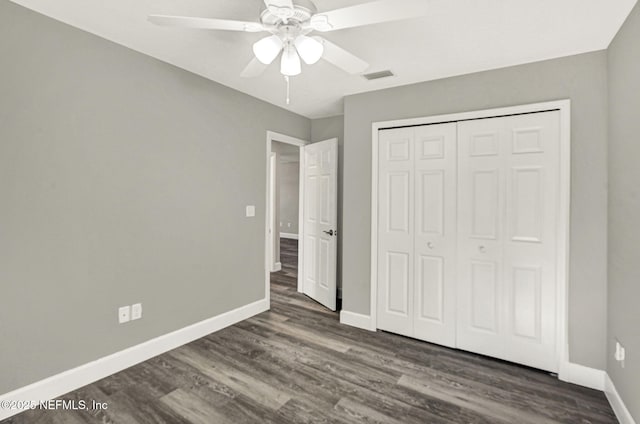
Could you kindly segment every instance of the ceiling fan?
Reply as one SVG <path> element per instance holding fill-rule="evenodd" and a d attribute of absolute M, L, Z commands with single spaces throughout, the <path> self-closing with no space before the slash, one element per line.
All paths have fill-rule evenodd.
<path fill-rule="evenodd" d="M 264 71 L 281 53 L 280 70 L 285 77 L 301 74 L 301 59 L 310 66 L 322 59 L 351 74 L 360 74 L 370 66 L 367 62 L 320 36 L 309 36 L 313 31 L 326 32 L 386 22 L 402 20 L 426 15 L 427 0 L 379 0 L 325 12 L 319 13 L 311 0 L 265 0 L 258 22 L 230 20 L 225 19 L 159 15 L 149 15 L 148 20 L 159 25 L 201 29 L 253 32 L 267 32 L 271 34 L 253 44 L 254 58 L 240 74 L 244 77 L 255 77 L 261 75 Z"/>

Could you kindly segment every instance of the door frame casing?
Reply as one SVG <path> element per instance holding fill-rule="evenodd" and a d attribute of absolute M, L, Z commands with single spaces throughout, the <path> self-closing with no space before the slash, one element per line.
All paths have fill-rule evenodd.
<path fill-rule="evenodd" d="M 270 185 L 271 183 L 271 164 L 272 142 L 279 142 L 292 145 L 299 147 L 300 162 L 299 181 L 299 206 L 298 219 L 299 223 L 298 228 L 299 240 L 304 240 L 303 215 L 304 217 L 304 188 L 303 184 L 304 162 L 304 147 L 310 142 L 298 138 L 272 131 L 267 131 L 266 136 L 266 180 L 265 235 L 265 298 L 270 309 L 270 281 L 272 252 L 271 239 L 269 232 L 272 218 L 271 213 Z M 303 260 L 303 243 L 298 242 L 298 269 L 297 288 L 298 292 L 302 292 L 303 288 Z"/>
<path fill-rule="evenodd" d="M 270 252 L 269 266 L 270 272 L 276 272 L 281 270 L 281 263 L 277 257 L 276 259 L 276 248 L 275 243 L 276 237 L 275 233 L 277 226 L 275 221 L 276 213 L 276 193 L 277 189 L 276 184 L 277 159 L 275 153 L 271 152 L 270 155 L 269 166 L 270 164 L 269 173 L 269 186 L 268 199 L 269 211 L 268 209 L 270 230 L 269 235 L 269 254 Z"/>
<path fill-rule="evenodd" d="M 416 118 L 374 122 L 372 126 L 371 227 L 370 331 L 377 331 L 378 253 L 378 205 L 379 131 L 385 129 L 446 123 L 549 111 L 560 111 L 560 151 L 559 180 L 558 239 L 557 243 L 558 257 L 556 270 L 557 290 L 557 307 L 556 352 L 559 369 L 558 377 L 562 380 L 567 380 L 569 358 L 568 315 L 570 240 L 570 210 L 571 138 L 571 100 L 562 100 L 483 110 Z"/>

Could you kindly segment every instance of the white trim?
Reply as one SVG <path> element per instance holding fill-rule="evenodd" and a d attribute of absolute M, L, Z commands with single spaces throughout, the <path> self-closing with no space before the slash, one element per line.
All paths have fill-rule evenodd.
<path fill-rule="evenodd" d="M 597 390 L 603 391 L 605 387 L 605 371 L 569 362 L 560 364 L 559 379 L 563 381 Z"/>
<path fill-rule="evenodd" d="M 630 412 L 627 408 L 622 399 L 617 391 L 613 382 L 608 374 L 605 374 L 605 386 L 604 388 L 605 394 L 620 424 L 636 424 L 636 423 Z"/>
<path fill-rule="evenodd" d="M 276 196 L 277 188 L 276 190 L 277 168 L 277 155 L 272 152 L 269 157 L 269 190 L 268 194 L 269 202 L 269 233 L 270 241 L 269 239 L 270 253 L 270 265 L 272 272 L 276 269 L 276 264 L 279 260 L 279 256 L 276 254 L 278 241 L 276 237 L 276 200 L 277 202 Z"/>
<path fill-rule="evenodd" d="M 294 233 L 287 233 L 281 232 L 280 234 L 280 238 L 291 239 L 297 240 L 299 239 L 299 235 Z"/>
<path fill-rule="evenodd" d="M 298 232 L 299 240 L 304 240 L 304 216 L 305 194 L 304 186 L 305 176 L 305 148 L 303 145 L 299 150 L 299 215 Z M 304 260 L 303 262 L 304 254 L 304 243 L 298 243 L 298 263 L 297 286 L 297 290 L 299 293 L 303 293 L 304 285 Z"/>
<path fill-rule="evenodd" d="M 562 364 L 569 363 L 570 354 L 569 345 L 569 293 L 570 271 L 570 226 L 571 220 L 570 216 L 571 202 L 571 100 L 552 102 L 549 106 L 556 104 L 560 111 L 560 156 L 559 161 L 560 167 L 559 206 L 558 235 L 557 245 L 559 258 L 556 269 L 556 278 L 558 282 L 557 307 L 557 314 L 560 318 L 557 322 L 557 342 L 556 346 L 560 369 L 558 373 L 559 378 L 563 378 Z"/>
<path fill-rule="evenodd" d="M 277 272 L 282 270 L 282 266 L 281 262 L 277 262 L 273 264 L 273 268 L 272 266 L 271 272 Z"/>
<path fill-rule="evenodd" d="M 272 248 L 269 243 L 270 239 L 269 229 L 271 216 L 269 195 L 270 177 L 270 162 L 272 142 L 276 141 L 300 147 L 300 166 L 301 170 L 300 175 L 302 177 L 302 173 L 304 153 L 304 146 L 310 142 L 273 131 L 266 131 L 266 188 L 265 229 L 265 298 L 270 306 L 270 281 L 271 263 L 270 258 Z M 302 292 L 302 262 L 301 260 L 303 249 L 301 245 L 298 251 L 298 291 Z M 300 184 L 299 208 L 299 223 L 302 224 L 304 208 L 303 193 L 303 183 Z M 303 238 L 303 229 L 299 229 L 300 237 Z M 301 177 L 300 182 L 304 181 Z"/>
<path fill-rule="evenodd" d="M 272 131 L 267 131 L 267 138 L 269 142 L 274 141 L 281 142 L 287 144 L 294 145 L 300 147 L 302 147 L 310 143 L 308 141 L 276 132 Z"/>
<path fill-rule="evenodd" d="M 342 310 L 340 313 L 340 323 L 362 329 L 370 331 L 376 331 L 372 324 L 371 316 Z"/>
<path fill-rule="evenodd" d="M 568 337 L 568 306 L 570 239 L 570 184 L 571 162 L 570 152 L 571 142 L 571 130 L 570 126 L 571 110 L 571 100 L 561 100 L 548 102 L 493 109 L 409 119 L 374 122 L 372 126 L 372 160 L 371 191 L 371 259 L 370 304 L 371 324 L 373 329 L 377 329 L 377 259 L 378 237 L 377 233 L 378 213 L 378 133 L 380 129 L 408 126 L 413 126 L 478 119 L 555 110 L 560 110 L 560 189 L 558 231 L 558 255 L 559 259 L 557 268 L 558 299 L 557 314 L 558 312 L 557 351 L 560 378 L 565 377 L 564 373 L 567 368 L 561 365 L 568 363 L 569 354 Z"/>
<path fill-rule="evenodd" d="M 374 122 L 372 125 L 377 135 L 377 130 L 388 128 L 425 125 L 430 124 L 488 118 L 520 114 L 564 109 L 570 107 L 570 99 L 515 106 L 466 112 L 440 115 L 408 119 L 393 120 L 378 122 Z"/>
<path fill-rule="evenodd" d="M 262 299 L 216 316 L 153 339 L 50 377 L 7 393 L 0 396 L 0 404 L 4 401 L 46 401 L 60 396 L 166 352 L 186 344 L 270 309 L 266 299 Z M 18 410 L 0 409 L 0 421 L 23 411 Z"/>
<path fill-rule="evenodd" d="M 378 280 L 377 276 L 378 264 L 378 194 L 379 190 L 378 185 L 379 159 L 378 155 L 379 145 L 379 132 L 381 123 L 372 123 L 372 172 L 371 211 L 371 266 L 370 273 L 371 277 L 370 290 L 370 328 L 372 331 L 377 329 L 377 296 Z"/>

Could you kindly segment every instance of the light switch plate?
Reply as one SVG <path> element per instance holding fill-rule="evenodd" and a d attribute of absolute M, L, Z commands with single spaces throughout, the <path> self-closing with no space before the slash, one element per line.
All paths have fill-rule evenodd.
<path fill-rule="evenodd" d="M 123 306 L 125 307 L 120 307 L 118 310 L 118 315 L 119 323 L 121 324 L 130 321 L 130 306 Z"/>
<path fill-rule="evenodd" d="M 255 217 L 255 206 L 253 205 L 250 205 L 246 206 L 246 217 Z"/>
<path fill-rule="evenodd" d="M 131 320 L 136 320 L 142 318 L 142 303 L 138 303 L 131 306 Z"/>

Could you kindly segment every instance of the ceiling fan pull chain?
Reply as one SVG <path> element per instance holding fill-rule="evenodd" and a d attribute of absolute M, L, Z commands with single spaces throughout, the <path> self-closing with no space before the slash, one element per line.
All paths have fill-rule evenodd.
<path fill-rule="evenodd" d="M 284 78 L 286 82 L 286 104 L 289 105 L 290 103 L 290 77 L 285 75 Z"/>

